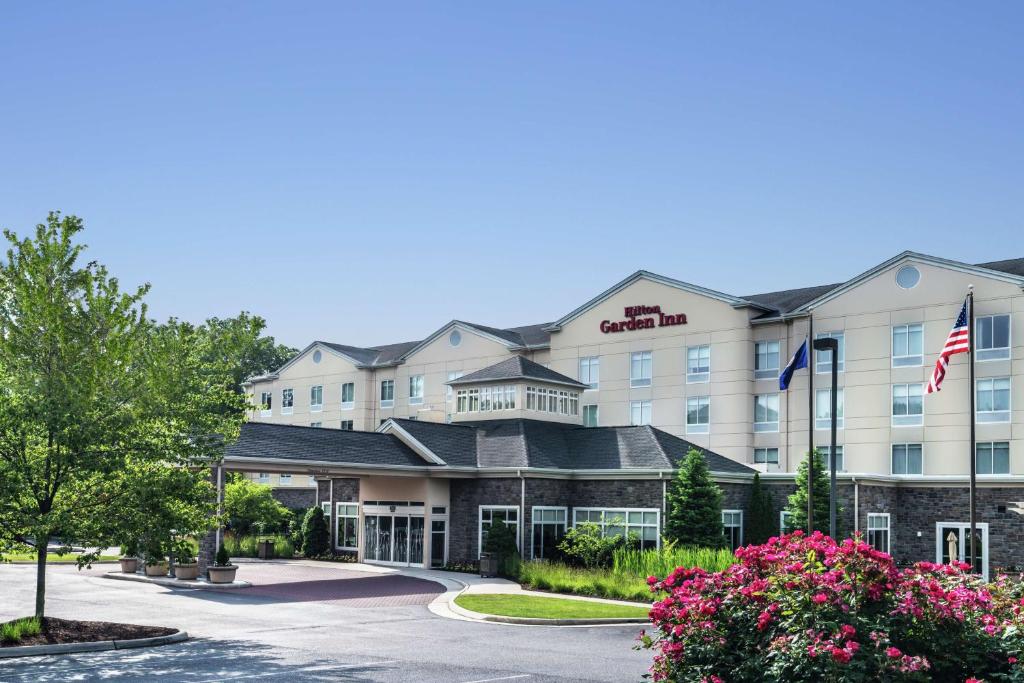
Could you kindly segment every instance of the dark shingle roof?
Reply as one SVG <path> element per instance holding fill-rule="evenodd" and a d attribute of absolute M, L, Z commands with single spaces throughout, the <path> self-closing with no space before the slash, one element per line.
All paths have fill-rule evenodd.
<path fill-rule="evenodd" d="M 514 356 L 498 363 L 447 382 L 452 386 L 493 381 L 502 381 L 518 379 L 529 379 L 581 388 L 587 388 L 585 384 L 549 369 L 533 361 L 521 356 Z"/>
<path fill-rule="evenodd" d="M 376 466 L 388 465 L 438 467 L 419 456 L 394 435 L 366 432 L 250 422 L 243 425 L 239 439 L 226 448 L 226 457 L 269 458 L 291 460 L 309 460 L 343 464 Z"/>
<path fill-rule="evenodd" d="M 1007 273 L 1012 275 L 1024 277 L 1024 258 L 1017 258 L 977 264 L 980 267 Z"/>
<path fill-rule="evenodd" d="M 773 317 L 779 313 L 793 310 L 825 294 L 842 285 L 842 283 L 828 285 L 800 288 L 767 293 L 750 295 L 742 298 L 772 309 L 774 311 L 765 315 Z"/>

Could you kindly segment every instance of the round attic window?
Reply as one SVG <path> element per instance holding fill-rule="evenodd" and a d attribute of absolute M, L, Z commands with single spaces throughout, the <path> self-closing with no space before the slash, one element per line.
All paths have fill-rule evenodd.
<path fill-rule="evenodd" d="M 318 363 L 321 361 L 322 357 L 322 353 L 319 349 L 313 352 L 312 359 L 314 363 Z"/>
<path fill-rule="evenodd" d="M 919 283 L 921 275 L 918 269 L 910 264 L 899 269 L 896 275 L 896 281 L 899 286 L 904 289 L 910 289 L 914 287 Z"/>
<path fill-rule="evenodd" d="M 460 345 L 461 341 L 461 334 L 459 330 L 453 330 L 449 336 L 449 342 L 452 347 L 456 347 Z"/>

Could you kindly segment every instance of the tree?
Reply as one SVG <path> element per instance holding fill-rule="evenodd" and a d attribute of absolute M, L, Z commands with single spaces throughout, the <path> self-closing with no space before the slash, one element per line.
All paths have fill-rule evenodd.
<path fill-rule="evenodd" d="M 516 535 L 513 529 L 500 520 L 495 520 L 488 529 L 485 535 L 482 550 L 487 553 L 491 553 L 497 557 L 499 565 L 499 573 L 505 576 L 514 576 L 518 573 L 519 561 L 519 554 Z"/>
<path fill-rule="evenodd" d="M 323 556 L 329 552 L 330 534 L 323 511 L 319 506 L 314 506 L 308 510 L 303 521 L 302 532 L 302 553 L 308 558 Z"/>
<path fill-rule="evenodd" d="M 702 451 L 691 447 L 682 463 L 668 493 L 668 516 L 665 523 L 664 537 L 680 544 L 717 548 L 726 546 L 721 516 L 721 491 L 711 477 Z"/>
<path fill-rule="evenodd" d="M 33 546 L 37 557 L 35 616 L 44 617 L 47 549 L 52 539 L 95 547 L 152 532 L 163 536 L 168 529 L 152 529 L 158 523 L 133 507 L 146 497 L 162 509 L 160 525 L 189 525 L 209 513 L 209 485 L 204 483 L 210 464 L 222 455 L 225 444 L 236 437 L 245 413 L 245 399 L 233 391 L 226 364 L 213 359 L 210 331 L 172 320 L 161 326 L 148 319 L 144 302 L 148 284 L 125 293 L 104 267 L 95 262 L 79 263 L 85 247 L 75 241 L 84 226 L 79 218 L 52 212 L 29 239 L 4 230 L 9 248 L 0 264 L 0 551 Z M 176 503 L 169 493 L 177 491 L 187 499 Z M 79 562 L 86 564 L 96 555 L 85 554 Z"/>
<path fill-rule="evenodd" d="M 764 489 L 760 479 L 759 473 L 755 472 L 750 491 L 750 497 L 746 513 L 745 543 L 750 544 L 763 544 L 771 537 L 777 535 L 777 531 L 773 501 L 771 492 Z"/>
<path fill-rule="evenodd" d="M 261 317 L 243 311 L 238 316 L 222 319 L 214 317 L 207 320 L 205 325 L 212 337 L 211 351 L 220 357 L 220 361 L 231 366 L 233 388 L 238 392 L 242 391 L 242 383 L 251 377 L 266 374 L 276 370 L 297 354 L 298 350 L 282 344 L 277 344 L 273 336 L 260 336 L 266 326 L 266 321 Z"/>
<path fill-rule="evenodd" d="M 829 530 L 829 516 L 830 478 L 824 452 L 820 449 L 815 449 L 813 492 L 813 528 L 827 534 Z M 807 529 L 808 465 L 809 457 L 805 457 L 798 468 L 795 480 L 796 486 L 795 492 L 789 496 L 786 510 L 789 515 L 788 526 L 792 529 Z M 841 519 L 841 507 L 837 505 L 837 521 Z"/>
<path fill-rule="evenodd" d="M 274 498 L 271 488 L 237 476 L 227 483 L 224 488 L 224 509 L 227 525 L 239 534 L 249 534 L 254 526 L 260 525 L 268 529 L 275 529 L 291 516 L 291 511 Z"/>

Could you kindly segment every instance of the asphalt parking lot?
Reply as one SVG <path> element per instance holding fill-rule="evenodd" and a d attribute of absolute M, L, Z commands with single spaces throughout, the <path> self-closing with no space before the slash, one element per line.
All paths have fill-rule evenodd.
<path fill-rule="evenodd" d="M 646 669 L 650 653 L 632 651 L 637 626 L 560 628 L 476 623 L 446 619 L 430 613 L 425 606 L 443 591 L 440 585 L 409 577 L 362 573 L 330 566 L 316 567 L 282 564 L 243 564 L 238 577 L 252 582 L 253 588 L 233 591 L 188 591 L 100 578 L 111 564 L 80 572 L 72 567 L 52 567 L 49 573 L 48 610 L 52 616 L 172 626 L 187 630 L 194 638 L 186 643 L 155 648 L 62 656 L 0 660 L 0 681 L 129 681 L 146 680 L 206 682 L 240 680 L 489 683 L 493 682 L 638 681 Z M 28 614 L 33 603 L 34 568 L 30 565 L 0 565 L 0 621 Z"/>

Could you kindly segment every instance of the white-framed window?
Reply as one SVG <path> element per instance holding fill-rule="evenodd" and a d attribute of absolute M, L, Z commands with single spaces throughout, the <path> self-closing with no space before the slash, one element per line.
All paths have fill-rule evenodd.
<path fill-rule="evenodd" d="M 630 401 L 630 424 L 633 426 L 647 425 L 651 424 L 652 410 L 652 402 L 648 400 L 642 401 Z"/>
<path fill-rule="evenodd" d="M 266 484 L 270 482 L 270 474 L 265 472 L 259 472 L 258 475 L 258 482 L 262 484 Z"/>
<path fill-rule="evenodd" d="M 292 481 L 292 474 L 280 474 L 279 477 L 279 484 L 283 486 L 287 486 L 291 485 Z"/>
<path fill-rule="evenodd" d="M 409 404 L 422 404 L 424 397 L 424 375 L 413 375 L 409 377 Z"/>
<path fill-rule="evenodd" d="M 1011 400 L 1010 396 L 1011 382 L 1009 377 L 976 379 L 976 414 L 978 423 L 998 423 L 1010 421 Z"/>
<path fill-rule="evenodd" d="M 791 522 L 792 513 L 782 509 L 779 516 L 779 526 L 780 534 L 788 534 L 795 530 Z"/>
<path fill-rule="evenodd" d="M 447 381 L 450 382 L 459 378 L 464 375 L 464 371 L 449 371 L 447 374 Z M 452 386 L 446 384 L 446 401 L 452 401 L 454 395 Z"/>
<path fill-rule="evenodd" d="M 653 357 L 651 351 L 632 352 L 630 363 L 630 387 L 644 387 L 651 386 L 652 381 Z"/>
<path fill-rule="evenodd" d="M 341 410 L 352 410 L 354 407 L 354 392 L 355 384 L 352 382 L 346 382 L 341 385 Z"/>
<path fill-rule="evenodd" d="M 779 465 L 779 449 L 774 447 L 770 448 L 754 448 L 753 461 L 756 464 L 770 464 Z"/>
<path fill-rule="evenodd" d="M 337 549 L 350 550 L 358 550 L 359 507 L 357 502 L 339 502 L 335 504 L 336 510 L 335 522 L 336 526 L 335 536 Z"/>
<path fill-rule="evenodd" d="M 820 430 L 827 430 L 831 428 L 831 388 L 817 389 L 815 393 L 815 429 Z M 844 388 L 839 388 L 837 394 L 837 429 L 844 429 Z"/>
<path fill-rule="evenodd" d="M 1011 335 L 1010 314 L 975 317 L 976 342 L 975 357 L 979 361 L 1001 360 L 1010 359 L 1010 339 Z"/>
<path fill-rule="evenodd" d="M 480 505 L 479 509 L 478 528 L 478 555 L 482 552 L 483 544 L 486 533 L 494 522 L 500 521 L 512 529 L 516 537 L 517 544 L 521 549 L 519 527 L 519 508 L 515 506 L 491 505 Z"/>
<path fill-rule="evenodd" d="M 755 395 L 754 400 L 754 432 L 775 432 L 779 431 L 779 393 L 765 394 Z"/>
<path fill-rule="evenodd" d="M 340 425 L 340 430 L 350 431 L 354 430 L 354 420 L 341 420 Z"/>
<path fill-rule="evenodd" d="M 708 382 L 710 375 L 711 349 L 710 345 L 703 345 L 687 347 L 687 370 L 686 383 L 701 383 Z"/>
<path fill-rule="evenodd" d="M 710 396 L 693 396 L 686 399 L 686 433 L 691 434 L 704 434 L 709 432 L 710 428 Z"/>
<path fill-rule="evenodd" d="M 531 386 L 527 386 L 525 392 L 526 392 L 525 407 L 528 410 L 537 410 L 537 389 Z"/>
<path fill-rule="evenodd" d="M 867 529 L 866 542 L 875 549 L 881 552 L 890 553 L 890 513 L 868 513 L 867 518 Z"/>
<path fill-rule="evenodd" d="M 310 412 L 319 412 L 323 410 L 323 385 L 315 385 L 310 387 Z"/>
<path fill-rule="evenodd" d="M 599 412 L 598 405 L 594 404 L 583 405 L 583 425 L 586 427 L 597 427 L 599 424 Z"/>
<path fill-rule="evenodd" d="M 843 445 L 836 445 L 836 468 L 837 472 L 845 472 L 844 446 Z M 831 449 L 830 445 L 824 448 L 825 456 L 825 464 L 826 470 L 830 470 L 831 464 L 830 466 L 829 456 Z"/>
<path fill-rule="evenodd" d="M 755 379 L 773 379 L 779 376 L 780 369 L 780 341 L 761 341 L 755 343 Z"/>
<path fill-rule="evenodd" d="M 588 389 L 595 390 L 599 388 L 600 363 L 598 355 L 597 356 L 581 357 L 579 361 L 579 381 L 588 385 Z"/>
<path fill-rule="evenodd" d="M 918 426 L 923 424 L 923 403 L 924 384 L 892 384 L 892 423 L 893 427 L 912 426 Z"/>
<path fill-rule="evenodd" d="M 844 372 L 845 368 L 845 336 L 844 332 L 835 331 L 822 333 L 816 335 L 816 339 L 835 338 L 838 342 L 838 357 L 837 368 L 838 372 Z M 815 350 L 815 364 L 816 374 L 831 373 L 831 365 L 832 359 L 830 350 L 819 351 Z"/>
<path fill-rule="evenodd" d="M 321 502 L 321 506 L 324 516 L 329 519 L 331 518 L 331 502 Z"/>
<path fill-rule="evenodd" d="M 389 408 L 394 406 L 394 380 L 392 379 L 381 380 L 380 389 L 380 406 L 383 408 Z"/>
<path fill-rule="evenodd" d="M 261 417 L 268 417 L 272 415 L 272 399 L 273 391 L 262 391 L 260 397 L 260 413 Z"/>
<path fill-rule="evenodd" d="M 739 547 L 743 545 L 743 510 L 721 510 L 721 516 L 724 536 L 727 540 L 729 548 L 734 551 Z"/>
<path fill-rule="evenodd" d="M 660 548 L 660 509 L 628 508 L 599 508 L 579 507 L 573 509 L 573 526 L 586 522 L 591 522 L 598 525 L 603 536 L 612 536 L 635 535 L 640 541 L 642 548 Z"/>
<path fill-rule="evenodd" d="M 911 444 L 893 444 L 891 454 L 891 474 L 898 475 L 923 475 L 923 446 L 919 443 L 913 443 Z"/>
<path fill-rule="evenodd" d="M 1005 441 L 999 442 L 980 442 L 976 444 L 976 473 L 991 475 L 1010 475 L 1009 442 Z"/>
<path fill-rule="evenodd" d="M 322 427 L 322 421 L 315 421 L 310 423 L 310 427 L 314 428 L 318 428 Z"/>
<path fill-rule="evenodd" d="M 923 362 L 923 325 L 919 323 L 901 325 L 895 325 L 891 327 L 892 349 L 892 367 L 922 366 Z"/>
<path fill-rule="evenodd" d="M 570 416 L 579 416 L 579 394 L 576 392 L 568 392 L 568 408 Z"/>
<path fill-rule="evenodd" d="M 288 415 L 293 414 L 294 402 L 293 388 L 282 389 L 281 415 Z"/>
<path fill-rule="evenodd" d="M 566 534 L 567 529 L 568 511 L 567 507 L 545 506 L 533 506 L 531 512 L 532 538 L 531 543 L 531 554 L 534 559 L 551 558 L 556 556 L 557 547 Z"/>

